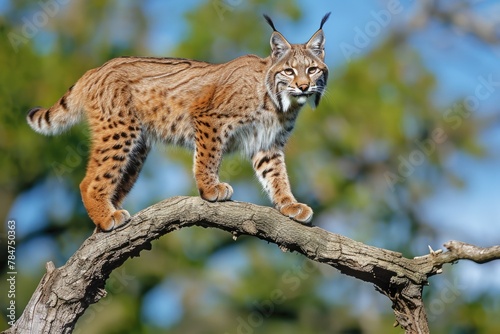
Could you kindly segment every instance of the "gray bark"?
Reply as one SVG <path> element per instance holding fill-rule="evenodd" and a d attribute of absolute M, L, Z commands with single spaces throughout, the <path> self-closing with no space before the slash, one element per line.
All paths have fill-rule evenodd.
<path fill-rule="evenodd" d="M 250 235 L 278 245 L 282 250 L 295 251 L 314 261 L 330 265 L 343 273 L 375 285 L 376 289 L 391 299 L 396 320 L 395 325 L 400 325 L 408 333 L 428 333 L 429 329 L 422 298 L 422 291 L 429 277 L 442 272 L 441 266 L 464 258 L 481 263 L 500 258 L 500 246 L 484 249 L 455 241 L 445 244 L 446 252 L 439 251 L 413 259 L 405 258 L 399 253 L 367 245 L 316 227 L 302 225 L 285 217 L 272 208 L 237 202 L 209 203 L 197 197 L 174 197 L 151 206 L 133 216 L 127 225 L 109 233 L 95 233 L 88 238 L 68 261 L 61 268 L 55 268 L 51 261 L 47 265 L 47 270 L 22 315 L 13 326 L 2 333 L 71 333 L 78 319 L 92 303 L 97 303 L 105 294 L 105 283 L 111 272 L 122 265 L 128 258 L 139 256 L 140 250 L 151 250 L 151 242 L 172 231 L 191 226 L 198 226 L 222 229 L 236 235 Z"/>

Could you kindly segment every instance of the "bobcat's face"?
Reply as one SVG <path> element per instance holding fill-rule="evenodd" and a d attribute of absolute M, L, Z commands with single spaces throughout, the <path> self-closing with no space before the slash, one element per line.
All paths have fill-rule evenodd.
<path fill-rule="evenodd" d="M 290 45 L 286 40 L 279 32 L 275 31 L 271 38 L 272 55 L 273 63 L 267 75 L 267 88 L 270 95 L 284 113 L 293 106 L 302 107 L 309 99 L 316 107 L 326 87 L 328 73 L 328 69 L 324 61 L 324 36 L 321 29 L 305 44 L 298 44 Z"/>

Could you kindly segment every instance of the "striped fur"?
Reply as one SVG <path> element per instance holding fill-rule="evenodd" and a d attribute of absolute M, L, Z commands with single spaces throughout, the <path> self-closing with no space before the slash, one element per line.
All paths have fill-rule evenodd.
<path fill-rule="evenodd" d="M 297 203 L 291 192 L 284 160 L 283 148 L 293 128 L 300 109 L 309 98 L 317 105 L 325 89 L 328 71 L 324 61 L 324 38 L 322 29 L 318 30 L 306 44 L 290 44 L 275 28 L 271 40 L 272 54 L 266 58 L 248 55 L 223 64 L 214 64 L 186 59 L 168 58 L 124 57 L 112 59 L 100 67 L 88 71 L 64 95 L 57 103 L 48 109 L 34 108 L 28 114 L 27 121 L 35 131 L 48 135 L 58 134 L 85 118 L 90 126 L 92 143 L 86 176 L 80 185 L 83 201 L 90 217 L 101 230 L 108 231 L 126 222 L 130 216 L 120 205 L 136 180 L 153 141 L 185 146 L 194 149 L 194 174 L 201 197 L 209 201 L 229 201 L 233 191 L 230 185 L 219 181 L 218 172 L 222 156 L 226 152 L 241 151 L 252 160 L 256 174 L 278 210 L 299 222 L 309 222 L 313 211 L 305 204 Z"/>

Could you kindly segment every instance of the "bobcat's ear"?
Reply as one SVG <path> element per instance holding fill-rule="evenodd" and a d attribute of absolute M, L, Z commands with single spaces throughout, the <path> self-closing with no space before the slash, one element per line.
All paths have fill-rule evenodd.
<path fill-rule="evenodd" d="M 322 29 L 320 29 L 314 34 L 306 44 L 306 48 L 312 52 L 312 53 L 318 57 L 323 60 L 324 58 L 324 51 L 325 39 L 324 34 Z"/>
<path fill-rule="evenodd" d="M 306 44 L 306 48 L 312 52 L 313 54 L 317 56 L 323 60 L 324 58 L 324 49 L 325 39 L 323 31 L 323 26 L 326 22 L 330 16 L 331 12 L 327 12 L 329 13 L 325 14 L 321 21 L 319 30 L 314 34 Z"/>
<path fill-rule="evenodd" d="M 281 57 L 291 49 L 291 45 L 289 43 L 282 34 L 277 31 L 274 31 L 271 37 L 270 43 L 272 51 L 272 57 L 275 61 Z"/>

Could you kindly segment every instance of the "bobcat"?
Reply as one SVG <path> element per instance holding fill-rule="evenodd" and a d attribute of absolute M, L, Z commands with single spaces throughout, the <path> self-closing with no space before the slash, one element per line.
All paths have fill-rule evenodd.
<path fill-rule="evenodd" d="M 328 69 L 324 61 L 324 34 L 322 28 L 331 13 L 327 13 L 322 19 L 319 30 L 304 44 L 291 44 L 276 29 L 271 19 L 263 15 L 273 30 L 270 41 L 272 54 L 264 59 L 253 55 L 243 56 L 223 64 L 215 64 L 179 58 L 125 57 L 112 59 L 100 67 L 88 71 L 49 109 L 38 107 L 31 109 L 27 116 L 28 123 L 35 131 L 47 135 L 59 134 L 86 117 L 91 131 L 91 148 L 86 175 L 80 185 L 83 202 L 90 218 L 101 231 L 109 231 L 127 222 L 131 216 L 121 208 L 121 203 L 134 184 L 154 140 L 194 148 L 194 175 L 200 196 L 207 201 L 228 201 L 234 192 L 229 184 L 219 181 L 218 172 L 223 153 L 241 151 L 251 159 L 257 176 L 277 209 L 283 214 L 299 222 L 308 223 L 314 214 L 309 206 L 297 202 L 291 191 L 285 164 L 283 149 L 295 123 L 299 111 L 308 99 L 317 106 L 326 86 Z"/>

